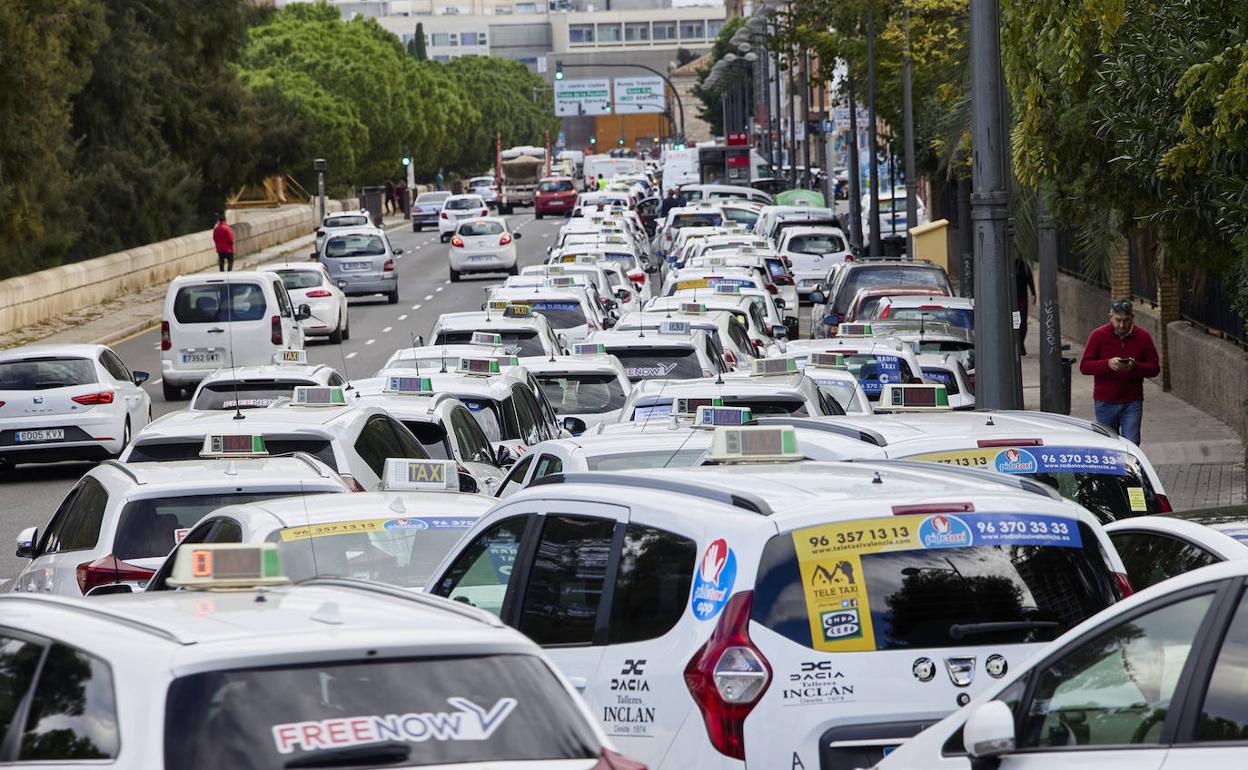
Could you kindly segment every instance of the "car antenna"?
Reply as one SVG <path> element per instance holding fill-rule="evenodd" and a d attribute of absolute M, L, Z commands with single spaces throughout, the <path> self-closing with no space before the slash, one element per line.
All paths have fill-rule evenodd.
<path fill-rule="evenodd" d="M 670 378 L 664 378 L 663 383 L 655 397 L 656 401 L 662 397 L 667 385 L 670 381 Z M 642 422 L 642 431 L 644 431 L 653 413 L 653 405 Z M 668 413 L 670 416 L 671 408 L 675 407 L 674 398 Z"/>
<path fill-rule="evenodd" d="M 306 500 L 307 496 L 304 487 L 304 483 L 301 479 L 299 483 L 300 491 L 300 496 L 305 515 L 305 525 L 309 534 L 311 535 L 311 519 Z M 313 567 L 313 576 L 318 576 L 319 574 L 315 552 L 315 545 L 316 537 L 310 536 L 307 539 L 309 546 L 311 559 Z"/>
<path fill-rule="evenodd" d="M 446 352 L 445 348 L 446 346 L 444 341 L 441 348 L 441 357 L 440 355 L 441 364 L 440 373 L 447 373 L 446 360 Z"/>
<path fill-rule="evenodd" d="M 666 469 L 675 458 L 684 448 L 688 442 L 696 432 L 696 429 L 690 428 L 687 436 L 668 458 L 662 467 Z"/>
<path fill-rule="evenodd" d="M 419 366 L 419 356 L 414 353 L 413 355 L 413 359 L 415 366 L 417 376 L 419 377 L 420 373 Z M 417 338 L 413 331 L 411 334 L 410 332 L 413 349 L 420 347 L 417 343 Z"/>
<path fill-rule="evenodd" d="M 489 288 L 483 289 L 487 295 L 487 302 L 485 303 L 485 307 L 486 321 L 491 323 L 490 309 Z"/>
<path fill-rule="evenodd" d="M 229 344 L 229 353 L 231 376 L 233 387 L 235 414 L 232 420 L 243 420 L 246 416 L 240 411 L 238 381 L 235 364 L 232 335 L 232 322 L 233 294 L 230 279 L 231 270 L 226 272 L 225 280 L 226 290 L 227 335 Z"/>

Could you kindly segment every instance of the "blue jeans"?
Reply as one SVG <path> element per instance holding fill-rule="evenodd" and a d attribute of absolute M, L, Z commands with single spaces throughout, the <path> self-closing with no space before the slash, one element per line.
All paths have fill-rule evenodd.
<path fill-rule="evenodd" d="M 1120 404 L 1094 400 L 1094 408 L 1097 421 L 1118 431 L 1120 435 L 1138 445 L 1141 440 L 1141 425 L 1143 404 L 1142 400 L 1134 401 Z"/>

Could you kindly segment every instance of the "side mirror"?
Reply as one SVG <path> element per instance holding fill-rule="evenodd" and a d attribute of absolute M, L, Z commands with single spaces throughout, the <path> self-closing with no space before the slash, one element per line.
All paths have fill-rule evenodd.
<path fill-rule="evenodd" d="M 134 592 L 133 586 L 123 583 L 110 583 L 94 587 L 85 595 L 89 597 L 119 594 L 129 594 Z"/>
<path fill-rule="evenodd" d="M 29 527 L 21 531 L 16 538 L 16 550 L 15 554 L 17 558 L 33 558 L 35 545 L 38 535 L 38 527 Z"/>
<path fill-rule="evenodd" d="M 514 232 L 512 235 L 515 240 L 518 240 L 522 238 L 522 233 L 518 232 Z"/>
<path fill-rule="evenodd" d="M 507 446 L 499 446 L 496 453 L 496 464 L 501 468 L 510 468 L 515 462 L 515 456 Z"/>
<path fill-rule="evenodd" d="M 401 249 L 395 248 L 396 249 L 392 249 L 392 253 L 397 256 L 397 255 L 401 255 L 405 252 Z"/>
<path fill-rule="evenodd" d="M 307 304 L 300 304 L 296 310 L 295 319 L 301 321 L 311 317 L 312 313 L 310 306 Z"/>
<path fill-rule="evenodd" d="M 863 248 L 859 246 L 851 246 L 851 252 L 855 258 L 860 258 L 865 256 L 865 252 Z"/>
<path fill-rule="evenodd" d="M 780 297 L 776 297 L 772 299 L 778 309 L 785 309 L 786 305 L 785 300 Z"/>
<path fill-rule="evenodd" d="M 614 327 L 617 323 L 617 319 L 611 316 L 607 316 L 602 319 L 602 325 L 604 330 L 608 330 Z"/>
<path fill-rule="evenodd" d="M 621 288 L 616 290 L 615 295 L 619 300 L 625 300 L 631 296 L 630 292 L 627 289 Z"/>
<path fill-rule="evenodd" d="M 587 430 L 587 424 L 581 419 L 576 417 L 568 416 L 562 419 L 562 426 L 574 436 L 579 436 Z"/>
<path fill-rule="evenodd" d="M 963 728 L 963 741 L 966 752 L 973 760 L 997 758 L 1014 750 L 1015 746 L 1015 731 L 1013 714 L 1004 702 L 994 700 L 980 705 L 973 710 Z"/>
<path fill-rule="evenodd" d="M 810 292 L 809 299 L 812 304 L 825 304 L 826 298 L 822 292 L 818 290 Z"/>
<path fill-rule="evenodd" d="M 770 326 L 771 337 L 778 339 L 782 339 L 787 338 L 788 330 L 786 326 L 782 324 L 774 324 Z"/>
<path fill-rule="evenodd" d="M 547 255 L 549 255 L 553 253 L 553 246 L 547 246 L 546 251 Z"/>
<path fill-rule="evenodd" d="M 659 272 L 659 268 L 657 265 L 649 264 L 643 269 L 645 273 L 653 275 Z"/>
<path fill-rule="evenodd" d="M 132 371 L 132 379 L 135 385 L 141 385 L 150 379 L 150 373 L 139 370 Z"/>

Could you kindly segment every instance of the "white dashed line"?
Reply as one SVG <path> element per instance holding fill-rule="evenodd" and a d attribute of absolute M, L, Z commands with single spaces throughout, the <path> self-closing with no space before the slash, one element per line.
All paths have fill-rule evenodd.
<path fill-rule="evenodd" d="M 445 287 L 440 286 L 435 288 L 435 292 L 442 292 L 444 288 Z"/>
<path fill-rule="evenodd" d="M 433 295 L 432 294 L 424 296 L 424 301 L 429 301 L 433 299 Z"/>
<path fill-rule="evenodd" d="M 365 343 L 365 345 L 370 345 L 374 344 L 375 340 L 376 339 L 368 339 Z"/>
<path fill-rule="evenodd" d="M 154 385 L 158 385 L 162 383 L 163 379 L 162 378 L 158 378 L 151 383 Z"/>
<path fill-rule="evenodd" d="M 447 285 L 449 285 L 451 282 L 448 278 L 444 283 Z"/>
<path fill-rule="evenodd" d="M 352 351 L 354 352 L 347 353 L 345 357 L 348 360 L 353 358 L 357 356 L 357 352 Z"/>
<path fill-rule="evenodd" d="M 418 310 L 421 306 L 420 304 L 416 304 L 411 307 L 412 310 Z"/>
<path fill-rule="evenodd" d="M 382 329 L 382 334 L 389 333 L 392 329 L 392 327 L 387 326 Z"/>
<path fill-rule="evenodd" d="M 400 321 L 404 321 L 408 318 L 408 314 L 403 314 L 398 316 L 398 320 Z"/>

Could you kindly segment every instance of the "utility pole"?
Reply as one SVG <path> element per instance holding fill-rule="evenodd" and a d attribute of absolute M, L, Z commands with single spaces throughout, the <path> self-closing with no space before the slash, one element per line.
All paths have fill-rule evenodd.
<path fill-rule="evenodd" d="M 796 131 L 797 112 L 796 95 L 795 66 L 793 53 L 790 49 L 787 58 L 789 117 L 789 149 L 788 156 L 790 168 L 790 188 L 797 188 L 797 154 Z"/>
<path fill-rule="evenodd" d="M 851 242 L 858 247 L 863 246 L 863 236 L 861 224 L 861 194 L 859 137 L 857 117 L 857 106 L 855 96 L 855 80 L 851 70 L 847 76 L 849 120 L 848 174 L 848 196 Z"/>
<path fill-rule="evenodd" d="M 811 180 L 811 161 L 810 98 L 809 67 L 809 52 L 803 48 L 801 54 L 801 65 L 800 76 L 801 98 L 803 122 L 803 158 L 804 172 L 803 187 L 809 187 Z"/>
<path fill-rule="evenodd" d="M 971 221 L 971 200 L 972 184 L 969 178 L 959 178 L 957 189 L 959 259 L 960 263 L 959 274 L 959 288 L 961 296 L 971 298 L 975 296 L 974 275 L 973 232 Z"/>
<path fill-rule="evenodd" d="M 1065 388 L 1062 355 L 1059 303 L 1057 284 L 1057 264 L 1056 229 L 1047 204 L 1047 195 L 1041 190 L 1037 199 L 1039 269 L 1040 327 L 1040 398 L 1042 411 L 1066 414 L 1070 414 L 1069 391 Z"/>
<path fill-rule="evenodd" d="M 327 163 L 325 159 L 314 159 L 314 169 L 317 175 L 319 213 L 317 225 L 319 227 L 325 216 L 326 210 L 326 204 L 324 175 L 327 168 Z"/>
<path fill-rule="evenodd" d="M 881 236 L 879 230 L 879 187 L 877 121 L 875 98 L 876 93 L 874 44 L 875 40 L 873 14 L 873 0 L 868 0 L 867 5 L 868 106 L 869 160 L 869 237 L 868 256 L 879 258 L 882 254 Z"/>
<path fill-rule="evenodd" d="M 917 224 L 917 182 L 915 164 L 915 146 L 912 89 L 912 70 L 911 37 L 909 18 L 909 9 L 905 13 L 906 49 L 903 66 L 903 115 L 905 139 L 904 150 L 904 173 L 906 189 L 906 223 L 907 229 L 906 250 L 907 258 L 914 259 L 913 237 L 909 233 Z"/>
<path fill-rule="evenodd" d="M 784 156 L 783 147 L 784 142 L 783 135 L 783 121 L 782 117 L 783 109 L 781 91 L 781 66 L 780 49 L 778 45 L 774 52 L 775 74 L 774 82 L 776 123 L 775 157 L 773 159 L 773 170 L 781 172 L 776 176 L 779 177 L 782 172 L 783 160 Z M 773 25 L 775 35 L 779 35 L 779 23 Z"/>
<path fill-rule="evenodd" d="M 973 151 L 972 179 L 974 187 L 971 202 L 974 233 L 976 303 L 975 307 L 976 393 L 977 409 L 1018 409 L 1022 407 L 1021 386 L 1012 319 L 1014 313 L 1012 283 L 1013 271 L 1009 269 L 1006 226 L 1008 218 L 1008 195 L 1003 162 L 1002 107 L 998 2 L 994 0 L 970 0 L 970 60 L 972 73 Z"/>

